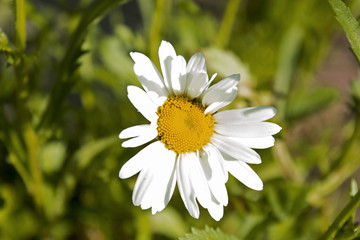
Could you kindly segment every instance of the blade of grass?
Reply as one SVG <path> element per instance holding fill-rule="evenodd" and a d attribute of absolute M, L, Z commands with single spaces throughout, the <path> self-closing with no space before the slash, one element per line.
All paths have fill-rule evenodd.
<path fill-rule="evenodd" d="M 352 50 L 359 64 L 360 64 L 360 24 L 353 16 L 350 10 L 345 4 L 345 3 L 340 0 L 329 0 L 329 2 L 333 10 L 336 15 L 336 17 L 344 31 L 350 43 L 351 47 Z"/>
<path fill-rule="evenodd" d="M 84 12 L 83 16 L 71 37 L 65 54 L 59 66 L 54 86 L 52 90 L 48 104 L 40 122 L 38 129 L 45 125 L 49 125 L 61 111 L 59 110 L 65 98 L 72 88 L 76 81 L 73 75 L 79 66 L 78 60 L 81 55 L 85 53 L 82 47 L 88 28 L 93 22 L 104 15 L 110 10 L 116 6 L 125 2 L 127 0 L 103 0 L 101 1 L 96 1 L 96 3 Z"/>
<path fill-rule="evenodd" d="M 235 20 L 236 20 L 236 16 L 241 0 L 229 0 L 227 5 L 221 25 L 216 39 L 216 45 L 221 48 L 225 48 L 228 45 L 231 35 Z"/>
<path fill-rule="evenodd" d="M 277 106 L 278 108 L 279 116 L 283 119 L 285 119 L 286 108 L 288 99 L 288 95 L 290 90 L 292 78 L 293 76 L 301 46 L 303 42 L 304 36 L 303 30 L 300 25 L 296 24 L 290 27 L 284 35 L 281 44 L 279 52 L 279 59 L 278 66 L 275 78 L 274 87 L 274 91 L 279 97 Z"/>
<path fill-rule="evenodd" d="M 157 0 L 155 9 L 151 25 L 149 40 L 150 44 L 149 43 L 149 48 L 150 54 L 149 52 L 150 58 L 151 60 L 156 63 L 158 61 L 154 61 L 157 59 L 157 50 L 160 44 L 161 38 L 161 30 L 164 22 L 166 11 L 169 7 L 171 3 L 171 1 L 163 0 Z"/>

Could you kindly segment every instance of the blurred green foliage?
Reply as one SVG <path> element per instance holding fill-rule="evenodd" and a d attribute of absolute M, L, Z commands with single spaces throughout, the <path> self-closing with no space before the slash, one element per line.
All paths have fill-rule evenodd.
<path fill-rule="evenodd" d="M 360 147 L 360 80 L 356 61 L 346 48 L 350 47 L 359 60 L 360 23 L 355 19 L 360 13 L 360 2 L 355 0 L 342 1 L 304 0 L 300 1 L 280 0 L 267 1 L 261 0 L 196 1 L 192 0 L 141 0 L 125 2 L 121 0 L 38 1 L 0 0 L 0 239 L 192 239 L 359 239 L 359 217 L 356 213 L 360 200 L 357 188 Z M 275 105 L 279 111 L 274 121 L 283 127 L 273 148 L 259 151 L 264 161 L 260 166 L 253 166 L 264 182 L 264 191 L 257 192 L 247 188 L 231 177 L 228 182 L 229 204 L 221 221 L 216 223 L 203 208 L 199 220 L 192 219 L 187 212 L 177 191 L 164 211 L 155 215 L 132 205 L 131 194 L 135 179 L 123 180 L 118 179 L 118 170 L 139 149 L 122 149 L 116 135 L 123 129 L 144 121 L 126 98 L 126 85 L 139 85 L 132 69 L 133 64 L 128 52 L 135 51 L 146 53 L 158 66 L 157 51 L 162 39 L 171 41 L 178 53 L 188 58 L 199 50 L 205 54 L 209 73 L 218 73 L 217 80 L 233 73 L 240 73 L 242 77 L 239 88 L 239 94 L 232 107 Z M 332 53 L 341 52 L 340 58 Z"/>

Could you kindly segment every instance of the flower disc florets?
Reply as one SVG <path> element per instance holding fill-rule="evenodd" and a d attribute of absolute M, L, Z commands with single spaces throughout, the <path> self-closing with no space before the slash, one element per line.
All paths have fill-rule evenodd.
<path fill-rule="evenodd" d="M 205 109 L 200 102 L 195 99 L 192 100 L 184 96 L 170 96 L 164 103 L 163 105 L 158 108 L 157 114 L 159 117 L 157 121 L 158 128 L 157 128 L 159 140 L 164 143 L 165 147 L 172 150 L 178 154 L 190 152 L 195 152 L 200 149 L 205 145 L 210 142 L 210 139 L 214 131 L 214 118 L 210 113 L 205 114 Z"/>

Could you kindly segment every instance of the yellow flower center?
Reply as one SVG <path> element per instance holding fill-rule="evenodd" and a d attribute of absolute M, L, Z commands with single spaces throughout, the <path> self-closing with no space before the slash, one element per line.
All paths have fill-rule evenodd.
<path fill-rule="evenodd" d="M 158 108 L 157 114 L 159 117 L 157 121 L 158 126 L 157 130 L 158 132 L 158 139 L 165 144 L 166 148 L 175 152 L 178 154 L 189 152 L 195 152 L 200 149 L 205 145 L 210 142 L 210 139 L 214 131 L 214 118 L 210 113 L 205 114 L 205 109 L 199 101 L 190 99 L 183 96 L 170 96 L 164 103 L 163 105 Z"/>

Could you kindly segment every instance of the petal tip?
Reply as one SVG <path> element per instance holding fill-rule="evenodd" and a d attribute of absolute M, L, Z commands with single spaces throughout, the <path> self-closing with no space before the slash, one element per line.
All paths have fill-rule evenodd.
<path fill-rule="evenodd" d="M 236 73 L 238 74 L 234 74 L 230 76 L 228 77 L 231 78 L 237 82 L 241 81 L 240 80 L 240 73 Z"/>
<path fill-rule="evenodd" d="M 249 188 L 253 188 L 251 189 L 258 191 L 262 191 L 263 189 L 263 182 L 260 180 L 258 184 L 254 185 L 253 185 Z"/>
<path fill-rule="evenodd" d="M 282 127 L 280 127 L 280 126 L 276 124 L 277 127 L 276 128 L 274 132 L 274 134 L 275 134 L 279 133 L 282 129 Z"/>
<path fill-rule="evenodd" d="M 123 170 L 122 169 L 119 171 L 119 175 L 118 175 L 120 179 L 126 179 L 127 177 Z"/>
<path fill-rule="evenodd" d="M 159 55 L 162 52 L 167 52 L 169 54 L 173 55 L 175 52 L 175 50 L 173 46 L 170 42 L 163 40 L 162 40 L 159 47 Z"/>
<path fill-rule="evenodd" d="M 271 106 L 269 108 L 272 110 L 274 117 L 277 113 L 277 109 L 275 107 Z"/>
<path fill-rule="evenodd" d="M 136 61 L 137 55 L 140 53 L 137 52 L 130 52 L 129 54 L 131 58 L 132 58 L 135 63 Z"/>
<path fill-rule="evenodd" d="M 121 131 L 118 136 L 119 139 L 125 139 L 124 134 L 123 132 L 125 131 Z"/>

